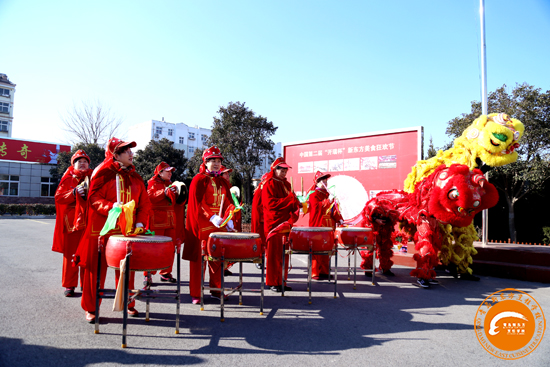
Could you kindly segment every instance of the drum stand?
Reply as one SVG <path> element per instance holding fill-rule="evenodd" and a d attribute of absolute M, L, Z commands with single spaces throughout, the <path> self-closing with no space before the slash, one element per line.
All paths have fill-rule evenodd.
<path fill-rule="evenodd" d="M 358 240 L 356 236 L 353 244 L 348 245 L 348 244 L 343 245 L 343 248 L 337 248 L 337 251 L 343 249 L 347 250 L 350 255 L 352 251 L 353 253 L 354 262 L 353 269 L 353 289 L 356 290 L 356 279 L 357 259 L 357 255 L 360 250 L 364 250 L 373 251 L 373 256 L 372 275 L 371 279 L 372 285 L 375 285 L 376 253 L 377 248 L 375 240 L 373 244 L 363 245 L 357 245 Z M 347 269 L 348 275 L 348 280 L 350 280 L 351 270 L 351 256 L 348 256 L 348 265 Z"/>
<path fill-rule="evenodd" d="M 201 302 L 200 311 L 204 311 L 204 290 L 207 289 L 211 291 L 220 291 L 221 322 L 225 322 L 224 314 L 225 291 L 229 291 L 228 296 L 238 291 L 239 293 L 239 305 L 243 305 L 242 298 L 242 292 L 260 292 L 260 315 L 263 315 L 264 285 L 265 271 L 265 266 L 262 265 L 261 276 L 261 283 L 260 290 L 254 289 L 243 289 L 243 272 L 242 266 L 243 262 L 259 263 L 265 265 L 265 254 L 263 249 L 261 257 L 242 259 L 226 259 L 224 256 L 225 250 L 223 249 L 221 258 L 214 258 L 207 255 L 204 250 L 206 246 L 202 245 L 203 251 L 201 258 L 201 295 L 200 300 Z M 216 288 L 206 287 L 204 284 L 205 262 L 209 261 L 221 262 L 221 288 Z M 225 288 L 225 277 L 224 273 L 225 265 L 230 262 L 239 262 L 239 284 L 233 288 Z"/>
<path fill-rule="evenodd" d="M 324 255 L 329 256 L 337 252 L 336 242 L 334 242 L 334 246 L 332 250 L 328 251 L 313 251 L 313 241 L 309 239 L 309 251 L 298 251 L 290 249 L 288 251 L 286 248 L 287 243 L 292 241 L 291 239 L 287 242 L 286 240 L 283 246 L 282 267 L 282 279 L 284 279 L 285 267 L 285 255 L 288 254 L 290 255 L 295 254 L 308 254 L 308 278 L 307 280 L 309 296 L 309 304 L 312 304 L 312 261 L 313 255 Z M 334 298 L 337 298 L 337 255 L 335 258 L 334 286 Z M 284 297 L 284 282 L 283 280 L 282 295 Z M 329 284 L 331 275 L 329 270 Z M 293 281 L 292 282 L 298 283 L 301 281 Z"/>
<path fill-rule="evenodd" d="M 128 304 L 137 298 L 147 300 L 146 311 L 146 321 L 149 321 L 149 298 L 162 298 L 161 294 L 173 294 L 173 291 L 129 290 L 130 268 L 130 262 L 132 253 L 130 245 L 127 249 L 123 283 L 123 317 L 122 348 L 126 348 L 127 327 L 128 315 Z M 100 299 L 115 299 L 116 289 L 100 289 L 101 266 L 102 258 L 102 239 L 100 236 L 98 247 L 98 260 L 96 286 L 96 301 L 95 326 L 94 333 L 99 334 Z M 176 328 L 175 333 L 179 334 L 180 293 L 180 249 L 177 245 L 177 288 L 174 296 L 165 296 L 165 298 L 174 298 L 176 301 Z M 129 296 L 130 291 L 135 292 L 133 296 Z M 141 292 L 145 295 L 140 295 Z"/>

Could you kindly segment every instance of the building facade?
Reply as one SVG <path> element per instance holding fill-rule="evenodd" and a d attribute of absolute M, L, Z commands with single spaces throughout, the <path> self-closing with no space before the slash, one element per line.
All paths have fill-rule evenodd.
<path fill-rule="evenodd" d="M 12 137 L 13 108 L 14 103 L 15 83 L 10 82 L 6 74 L 0 74 L 0 137 Z"/>

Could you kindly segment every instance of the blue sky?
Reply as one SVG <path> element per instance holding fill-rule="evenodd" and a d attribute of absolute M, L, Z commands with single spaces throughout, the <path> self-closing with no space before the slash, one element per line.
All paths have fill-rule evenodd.
<path fill-rule="evenodd" d="M 59 116 L 75 102 L 99 99 L 124 120 L 124 128 L 153 118 L 210 128 L 218 107 L 233 101 L 241 101 L 279 127 L 274 142 L 288 142 L 424 125 L 426 143 L 432 135 L 436 147 L 450 140 L 445 134 L 446 122 L 468 111 L 472 100 L 480 100 L 480 45 L 479 0 L 291 1 L 52 1 L 0 0 L 0 23 L 2 31 L 0 71 L 16 84 L 13 137 L 40 141 L 67 142 Z M 526 82 L 546 90 L 550 89 L 550 0 L 486 0 L 486 25 L 488 88 L 490 92 L 505 84 L 512 88 L 518 83 Z"/>

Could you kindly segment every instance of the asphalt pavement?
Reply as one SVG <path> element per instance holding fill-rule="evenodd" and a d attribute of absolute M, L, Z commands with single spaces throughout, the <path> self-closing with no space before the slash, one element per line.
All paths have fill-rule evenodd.
<path fill-rule="evenodd" d="M 220 322 L 220 305 L 209 298 L 204 311 L 191 304 L 188 292 L 188 263 L 182 260 L 182 297 L 179 335 L 175 333 L 176 304 L 171 302 L 151 303 L 151 321 L 146 322 L 144 316 L 145 304 L 138 301 L 136 307 L 141 313 L 140 318 L 129 318 L 127 348 L 121 348 L 122 314 L 111 310 L 113 300 L 103 300 L 100 334 L 94 334 L 93 325 L 86 323 L 79 290 L 74 298 L 64 298 L 61 283 L 62 254 L 51 252 L 51 247 L 55 220 L 47 218 L 8 219 L 0 218 L 0 274 L 2 295 L 0 299 L 0 366 L 164 366 L 187 365 L 232 366 L 429 366 L 550 366 L 550 335 L 545 335 L 538 348 L 526 357 L 511 361 L 503 361 L 489 354 L 479 343 L 474 331 L 474 317 L 481 302 L 490 294 L 503 288 L 514 288 L 528 293 L 534 297 L 544 311 L 547 321 L 550 314 L 550 292 L 547 284 L 483 276 L 479 282 L 457 280 L 442 272 L 437 274 L 440 284 L 427 290 L 413 286 L 409 268 L 394 267 L 395 278 L 378 275 L 374 287 L 362 273 L 358 273 L 358 284 L 355 290 L 345 271 L 346 255 L 341 251 L 338 266 L 338 297 L 333 297 L 334 285 L 326 282 L 314 282 L 312 304 L 308 304 L 305 280 L 307 272 L 305 255 L 293 256 L 289 279 L 303 282 L 289 284 L 295 289 L 284 296 L 265 289 L 264 315 L 259 312 L 260 298 L 258 294 L 245 293 L 241 306 L 236 295 L 230 296 L 225 308 L 225 322 Z M 252 264 L 244 264 L 245 287 L 259 289 L 260 271 Z M 157 274 L 153 279 L 156 289 L 168 289 L 176 285 L 161 283 Z M 114 270 L 108 270 L 106 286 L 114 289 Z M 236 276 L 226 278 L 230 285 L 235 284 Z M 142 283 L 138 274 L 136 284 Z"/>

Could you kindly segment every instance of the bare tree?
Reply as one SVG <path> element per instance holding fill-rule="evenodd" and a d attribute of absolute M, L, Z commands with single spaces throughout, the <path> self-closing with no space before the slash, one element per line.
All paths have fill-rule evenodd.
<path fill-rule="evenodd" d="M 68 132 L 71 136 L 73 143 L 96 144 L 100 145 L 116 134 L 122 123 L 122 119 L 111 112 L 110 107 L 106 106 L 101 101 L 97 100 L 92 102 L 87 101 L 83 101 L 79 103 L 73 102 L 73 104 L 61 118 L 65 126 L 64 130 Z"/>

